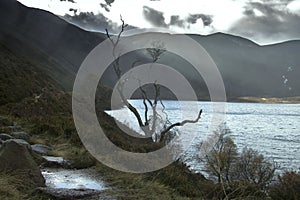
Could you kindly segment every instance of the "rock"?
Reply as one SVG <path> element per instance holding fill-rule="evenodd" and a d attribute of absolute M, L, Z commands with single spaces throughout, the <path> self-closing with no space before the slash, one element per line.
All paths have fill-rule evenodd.
<path fill-rule="evenodd" d="M 13 142 L 17 143 L 22 146 L 23 146 L 29 150 L 31 151 L 31 146 L 27 141 L 20 139 L 8 139 L 10 140 L 6 140 L 4 143 L 13 141 Z"/>
<path fill-rule="evenodd" d="M 19 125 L 12 125 L 7 127 L 12 131 L 19 131 L 23 128 Z"/>
<path fill-rule="evenodd" d="M 46 154 L 50 152 L 51 150 L 52 152 L 52 148 L 48 146 L 40 144 L 34 144 L 36 145 L 31 145 L 32 152 L 33 150 L 35 153 L 42 154 Z"/>
<path fill-rule="evenodd" d="M 62 157 L 46 156 L 42 156 L 42 157 L 44 160 L 44 162 L 42 166 L 45 167 L 56 167 L 71 168 L 71 163 L 70 161 L 65 159 Z"/>
<path fill-rule="evenodd" d="M 3 143 L 3 140 L 0 139 L 0 145 L 4 144 Z"/>
<path fill-rule="evenodd" d="M 73 199 L 99 199 L 100 197 L 101 191 L 89 189 L 74 189 L 56 188 L 45 187 L 43 188 L 41 187 L 37 190 L 48 195 L 56 199 L 68 200 Z"/>
<path fill-rule="evenodd" d="M 10 135 L 5 133 L 1 133 L 0 135 L 0 139 L 4 141 L 11 139 L 15 139 Z"/>
<path fill-rule="evenodd" d="M 45 185 L 45 180 L 41 173 L 40 169 L 39 168 L 33 159 L 27 148 L 24 145 L 20 144 L 14 140 L 9 140 L 4 142 L 0 149 L 0 171 L 10 170 L 11 171 L 22 174 L 22 178 L 25 178 L 29 180 L 32 180 L 36 187 L 44 187 Z"/>
<path fill-rule="evenodd" d="M 31 136 L 27 133 L 22 131 L 23 132 L 14 132 L 11 134 L 14 138 L 19 139 L 26 140 L 24 141 L 29 141 L 30 137 Z"/>

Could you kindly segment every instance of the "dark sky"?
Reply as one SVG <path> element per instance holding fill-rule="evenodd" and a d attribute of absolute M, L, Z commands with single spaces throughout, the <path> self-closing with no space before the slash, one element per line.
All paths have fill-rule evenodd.
<path fill-rule="evenodd" d="M 69 20 L 74 14 L 79 15 L 74 17 L 73 22 L 77 21 L 80 26 L 86 25 L 84 28 L 93 30 L 102 29 L 101 24 L 107 25 L 111 24 L 114 27 L 120 23 L 119 16 L 121 14 L 128 24 L 142 28 L 167 28 L 177 32 L 184 33 L 210 34 L 217 32 L 222 32 L 242 36 L 261 44 L 275 43 L 293 39 L 300 39 L 300 0 L 183 0 L 101 0 L 18 0 L 28 6 L 37 7 L 48 10 L 56 14 L 61 15 L 69 14 Z M 79 17 L 80 13 L 92 13 L 93 14 L 83 14 Z M 96 19 L 92 19 L 93 15 Z"/>

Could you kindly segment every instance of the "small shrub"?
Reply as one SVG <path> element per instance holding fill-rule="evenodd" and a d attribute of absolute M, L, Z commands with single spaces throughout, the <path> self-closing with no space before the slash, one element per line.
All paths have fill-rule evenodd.
<path fill-rule="evenodd" d="M 235 181 L 236 180 L 249 183 L 258 186 L 262 189 L 266 188 L 266 187 L 270 182 L 274 176 L 274 173 L 277 167 L 276 163 L 270 161 L 264 158 L 264 156 L 256 151 L 250 148 L 244 148 L 243 151 L 236 162 L 235 163 L 232 175 Z"/>
<path fill-rule="evenodd" d="M 242 153 L 238 153 L 236 145 L 229 135 L 231 131 L 222 124 L 212 137 L 202 144 L 200 150 L 205 153 L 203 161 L 205 162 L 207 172 L 218 180 L 216 185 L 212 188 L 213 194 L 209 193 L 209 198 L 225 199 L 232 198 L 266 198 L 266 188 L 273 178 L 275 170 L 277 169 L 276 163 L 265 159 L 263 155 L 250 148 L 244 148 Z"/>
<path fill-rule="evenodd" d="M 272 199 L 277 200 L 285 199 L 286 200 L 296 200 L 300 199 L 300 174 L 292 171 L 293 172 L 285 172 L 283 175 L 279 176 L 278 177 L 278 182 L 272 185 L 269 190 L 269 194 Z"/>
<path fill-rule="evenodd" d="M 230 172 L 238 154 L 236 145 L 229 135 L 231 133 L 229 129 L 224 125 L 220 125 L 218 130 L 215 131 L 213 136 L 206 142 L 202 146 L 205 153 L 204 160 L 206 164 L 206 169 L 209 174 L 217 178 L 218 183 L 224 182 L 228 183 L 231 181 L 230 178 L 231 175 Z"/>

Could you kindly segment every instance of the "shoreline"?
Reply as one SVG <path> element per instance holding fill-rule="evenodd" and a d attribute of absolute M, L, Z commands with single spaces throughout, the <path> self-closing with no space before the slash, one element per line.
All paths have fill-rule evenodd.
<path fill-rule="evenodd" d="M 279 97 L 281 98 L 277 97 L 237 97 L 236 99 L 232 99 L 231 101 L 228 102 L 232 102 L 249 103 L 259 103 L 276 104 L 300 104 L 300 96 L 295 96 L 297 97 Z"/>
<path fill-rule="evenodd" d="M 262 97 L 244 96 L 246 97 L 241 97 L 227 98 L 225 103 L 255 103 L 274 104 L 300 104 L 300 96 L 290 97 Z M 199 99 L 196 101 L 203 102 L 211 102 L 210 99 Z M 164 101 L 177 101 L 177 99 L 161 99 Z M 138 98 L 132 98 L 134 99 L 129 99 L 132 100 L 142 100 Z M 221 101 L 214 101 L 214 103 L 223 102 Z M 194 100 L 182 100 L 188 102 Z"/>

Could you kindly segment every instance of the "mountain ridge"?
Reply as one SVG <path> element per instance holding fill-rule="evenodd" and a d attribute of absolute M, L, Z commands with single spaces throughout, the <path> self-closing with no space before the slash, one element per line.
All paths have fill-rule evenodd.
<path fill-rule="evenodd" d="M 86 31 L 74 25 L 47 11 L 26 7 L 16 1 L 5 0 L 0 2 L 0 42 L 36 63 L 37 66 L 62 86 L 66 91 L 71 91 L 76 74 L 82 62 L 90 51 L 97 45 L 108 37 L 104 34 Z M 250 40 L 237 36 L 221 33 L 215 33 L 215 34 L 204 36 L 192 34 L 187 35 L 203 46 L 216 63 L 223 78 L 227 94 L 229 100 L 235 98 L 244 96 L 267 97 L 277 97 L 300 96 L 300 83 L 298 79 L 298 74 L 300 74 L 300 59 L 296 52 L 300 52 L 300 41 L 289 41 L 271 45 L 261 46 Z M 186 62 L 182 61 L 177 58 L 173 59 L 172 55 L 168 55 L 163 58 L 162 56 L 161 62 L 177 69 L 190 81 L 193 87 L 198 94 L 199 99 L 209 99 L 208 91 L 202 78 L 193 78 L 194 72 Z M 105 74 L 106 84 L 113 88 L 115 75 L 111 71 Z M 130 65 L 131 57 L 126 60 L 125 65 Z M 146 62 L 150 60 L 145 56 L 141 58 Z M 291 66 L 292 71 L 288 71 Z"/>

